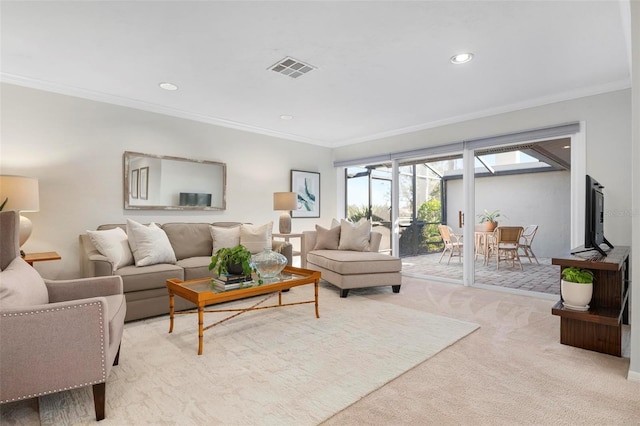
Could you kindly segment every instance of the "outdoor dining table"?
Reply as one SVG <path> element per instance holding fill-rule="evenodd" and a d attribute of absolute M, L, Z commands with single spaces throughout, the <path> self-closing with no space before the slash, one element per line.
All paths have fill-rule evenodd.
<path fill-rule="evenodd" d="M 488 263 L 489 247 L 490 240 L 492 237 L 495 231 L 479 230 L 475 230 L 475 258 L 476 260 L 480 248 L 482 249 L 483 259 L 483 265 L 486 265 Z"/>

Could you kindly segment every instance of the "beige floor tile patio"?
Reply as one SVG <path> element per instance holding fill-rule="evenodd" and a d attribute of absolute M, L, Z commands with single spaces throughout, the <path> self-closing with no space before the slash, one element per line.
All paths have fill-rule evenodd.
<path fill-rule="evenodd" d="M 482 261 L 479 257 L 475 262 L 475 283 L 528 291 L 560 295 L 560 266 L 551 265 L 551 258 L 537 258 L 541 264 L 531 263 L 525 258 L 522 262 L 522 271 L 517 264 L 512 268 L 509 263 L 501 263 L 498 271 L 494 261 L 485 266 Z M 459 258 L 452 258 L 448 265 L 446 256 L 439 263 L 440 253 L 426 255 L 402 257 L 402 273 L 414 276 L 434 277 L 462 281 L 463 265 Z"/>

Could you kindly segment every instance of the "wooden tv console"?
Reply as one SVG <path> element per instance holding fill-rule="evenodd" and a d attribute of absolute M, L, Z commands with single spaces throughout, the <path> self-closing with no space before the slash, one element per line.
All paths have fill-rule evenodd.
<path fill-rule="evenodd" d="M 630 248 L 625 246 L 618 246 L 609 251 L 606 257 L 601 255 L 597 251 L 579 253 L 574 255 L 568 254 L 564 256 L 552 259 L 552 264 L 561 266 L 561 270 L 572 266 L 590 270 L 594 273 L 593 295 L 588 310 L 583 312 L 569 309 L 564 307 L 561 300 L 552 307 L 552 314 L 561 317 L 560 339 L 561 343 L 572 346 L 617 356 L 622 356 L 622 324 L 629 324 L 629 313 L 628 302 L 630 285 L 629 278 L 629 258 Z M 581 249 L 577 248 L 573 252 Z"/>

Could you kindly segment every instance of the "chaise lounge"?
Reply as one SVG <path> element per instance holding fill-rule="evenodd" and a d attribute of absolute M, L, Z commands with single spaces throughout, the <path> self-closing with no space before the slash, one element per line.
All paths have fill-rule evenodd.
<path fill-rule="evenodd" d="M 316 231 L 303 231 L 302 267 L 322 272 L 322 278 L 340 289 L 340 297 L 347 298 L 350 289 L 380 286 L 391 286 L 394 293 L 399 293 L 401 285 L 401 270 L 402 264 L 399 258 L 378 252 L 382 236 L 380 232 L 370 231 L 370 224 L 366 222 L 360 226 L 342 220 L 339 226 L 335 226 L 328 230 L 316 224 Z"/>

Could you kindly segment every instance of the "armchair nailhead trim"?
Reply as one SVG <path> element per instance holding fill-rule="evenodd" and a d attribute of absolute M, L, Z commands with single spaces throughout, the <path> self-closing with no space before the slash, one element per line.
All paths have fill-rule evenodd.
<path fill-rule="evenodd" d="M 32 398 L 59 392 L 96 384 L 106 382 L 106 364 L 104 343 L 103 311 L 101 302 L 94 302 L 90 303 L 86 303 L 70 306 L 53 308 L 27 312 L 7 313 L 2 313 L 2 317 L 16 317 L 57 311 L 61 311 L 67 309 L 76 309 L 96 305 L 98 308 L 101 348 L 101 360 L 102 378 L 98 380 L 72 385 L 58 389 L 44 391 L 32 394 L 24 395 L 8 399 L 0 400 L 0 403 L 4 403 L 18 401 L 24 399 Z"/>

